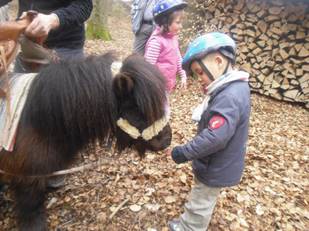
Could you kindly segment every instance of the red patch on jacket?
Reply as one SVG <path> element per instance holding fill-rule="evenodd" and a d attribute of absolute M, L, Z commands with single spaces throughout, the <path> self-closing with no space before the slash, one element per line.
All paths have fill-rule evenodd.
<path fill-rule="evenodd" d="M 225 121 L 224 117 L 218 115 L 214 115 L 216 116 L 213 116 L 210 120 L 208 125 L 210 129 L 215 130 L 213 129 L 217 129 L 224 125 Z"/>

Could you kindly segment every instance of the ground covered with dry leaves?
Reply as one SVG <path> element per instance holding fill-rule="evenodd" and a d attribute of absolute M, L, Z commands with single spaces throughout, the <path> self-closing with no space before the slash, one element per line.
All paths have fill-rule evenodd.
<path fill-rule="evenodd" d="M 107 150 L 100 148 L 88 155 L 83 154 L 77 165 L 82 164 L 93 163 L 101 158 L 102 162 L 99 167 L 66 177 L 66 186 L 48 195 L 47 202 L 50 230 L 98 230 L 117 231 L 128 230 L 167 231 L 166 221 L 179 215 L 189 192 L 193 180 L 190 163 L 177 166 L 164 152 L 154 153 L 147 153 L 145 160 L 140 160 L 135 153 L 129 150 L 119 155 Z M 246 158 L 246 167 L 241 184 L 231 188 L 223 189 L 213 215 L 209 230 L 309 230 L 309 194 L 308 190 L 309 124 L 309 114 L 303 107 L 280 102 L 255 94 L 252 97 L 252 109 L 248 150 Z M 197 82 L 190 79 L 188 89 L 184 91 L 177 90 L 171 97 L 173 140 L 172 146 L 185 142 L 195 135 L 196 129 L 195 125 L 191 122 L 191 111 L 202 99 Z M 132 36 L 128 17 L 122 20 L 111 18 L 113 42 L 87 41 L 86 48 L 89 53 L 98 54 L 110 49 L 117 50 L 122 58 L 129 54 L 132 47 Z M 13 209 L 13 200 L 9 189 L 0 195 L 0 230 L 16 230 Z"/>

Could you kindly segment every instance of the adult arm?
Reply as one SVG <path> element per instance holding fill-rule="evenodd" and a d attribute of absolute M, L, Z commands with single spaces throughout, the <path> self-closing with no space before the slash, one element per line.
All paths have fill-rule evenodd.
<path fill-rule="evenodd" d="M 93 5 L 92 4 L 92 0 L 76 0 L 71 2 L 71 4 L 66 7 L 60 8 L 56 10 L 49 14 L 45 14 L 39 13 L 27 28 L 25 32 L 28 36 L 33 37 L 46 37 L 51 30 L 61 28 L 68 28 L 75 25 L 79 25 L 83 23 L 88 19 L 91 13 Z M 21 18 L 25 15 L 23 14 Z"/>
<path fill-rule="evenodd" d="M 71 4 L 66 7 L 57 9 L 53 13 L 57 15 L 59 19 L 59 27 L 68 27 L 81 24 L 85 22 L 90 16 L 93 8 L 92 0 L 76 0 L 71 2 Z"/>
<path fill-rule="evenodd" d="M 4 6 L 13 0 L 0 0 L 0 7 Z"/>

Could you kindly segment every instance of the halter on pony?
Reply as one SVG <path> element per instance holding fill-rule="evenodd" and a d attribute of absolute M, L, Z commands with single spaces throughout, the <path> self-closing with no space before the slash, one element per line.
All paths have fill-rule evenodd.
<path fill-rule="evenodd" d="M 129 121 L 120 117 L 117 121 L 116 123 L 119 128 L 131 137 L 131 138 L 136 139 L 142 138 L 143 140 L 148 141 L 159 134 L 163 129 L 165 127 L 166 127 L 169 121 L 169 112 L 168 112 L 160 119 L 156 121 L 151 125 L 146 128 L 142 131 L 140 132 L 135 126 L 131 125 Z M 121 62 L 113 62 L 111 66 L 111 69 L 114 77 L 117 73 L 118 73 L 121 68 L 122 64 Z"/>
<path fill-rule="evenodd" d="M 169 117 L 165 115 L 165 116 L 158 120 L 153 123 L 153 124 L 146 128 L 141 132 L 135 127 L 129 123 L 126 119 L 120 118 L 117 121 L 117 126 L 131 137 L 131 138 L 136 139 L 140 138 L 140 137 L 146 141 L 148 141 L 159 134 L 168 123 L 169 121 Z"/>

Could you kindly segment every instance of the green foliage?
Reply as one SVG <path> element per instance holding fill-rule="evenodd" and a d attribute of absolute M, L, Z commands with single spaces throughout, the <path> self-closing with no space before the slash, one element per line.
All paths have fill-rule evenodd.
<path fill-rule="evenodd" d="M 88 22 L 87 27 L 86 33 L 87 39 L 101 39 L 105 41 L 110 41 L 112 38 L 110 33 L 107 27 L 106 27 L 102 25 L 98 25 L 94 23 L 90 22 Z"/>

